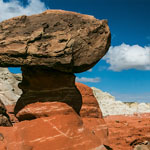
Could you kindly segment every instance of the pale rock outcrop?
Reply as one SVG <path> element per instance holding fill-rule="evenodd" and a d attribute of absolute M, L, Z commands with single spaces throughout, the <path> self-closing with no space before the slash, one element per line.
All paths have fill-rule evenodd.
<path fill-rule="evenodd" d="M 150 104 L 143 103 L 131 102 L 123 102 L 115 100 L 115 97 L 106 92 L 104 92 L 94 87 L 92 87 L 94 95 L 99 103 L 103 116 L 112 115 L 128 115 L 136 113 L 146 113 L 150 112 Z"/>
<path fill-rule="evenodd" d="M 21 80 L 21 76 L 18 74 L 13 74 L 9 72 L 8 68 L 0 68 L 0 97 L 1 101 L 5 104 L 3 105 L 12 105 L 16 103 L 16 102 L 19 98 L 22 92 L 21 89 L 18 88 L 18 84 Z"/>

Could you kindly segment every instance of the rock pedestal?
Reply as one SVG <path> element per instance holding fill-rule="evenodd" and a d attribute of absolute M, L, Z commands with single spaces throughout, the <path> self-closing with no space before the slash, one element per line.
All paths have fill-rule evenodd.
<path fill-rule="evenodd" d="M 66 73 L 50 69 L 39 67 L 22 67 L 22 71 L 23 79 L 19 86 L 22 89 L 23 93 L 18 101 L 17 101 L 15 109 L 15 114 L 28 104 L 34 103 L 37 102 L 63 102 L 69 105 L 70 106 L 79 114 L 80 109 L 82 104 L 82 98 L 80 93 L 76 87 L 75 84 L 75 78 L 74 74 L 70 73 Z"/>

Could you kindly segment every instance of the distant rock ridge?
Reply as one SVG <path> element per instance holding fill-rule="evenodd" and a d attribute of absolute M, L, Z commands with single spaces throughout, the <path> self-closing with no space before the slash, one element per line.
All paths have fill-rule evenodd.
<path fill-rule="evenodd" d="M 92 87 L 94 96 L 95 96 L 100 106 L 103 116 L 114 115 L 129 115 L 139 113 L 149 113 L 150 111 L 150 103 L 145 103 L 129 102 L 125 102 L 117 101 L 114 96 L 113 96 L 110 94 L 106 92 L 101 91 L 101 90 L 94 87 Z"/>

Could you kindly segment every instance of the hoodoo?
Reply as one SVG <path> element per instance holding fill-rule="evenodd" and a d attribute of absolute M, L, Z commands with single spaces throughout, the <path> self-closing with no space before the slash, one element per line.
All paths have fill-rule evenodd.
<path fill-rule="evenodd" d="M 49 10 L 37 15 L 16 17 L 2 22 L 0 24 L 0 67 L 21 67 L 22 71 L 22 80 L 19 84 L 20 89 L 22 89 L 22 94 L 16 104 L 14 112 L 20 122 L 15 124 L 14 127 L 9 128 L 6 130 L 1 129 L 1 133 L 5 139 L 0 144 L 0 149 L 19 150 L 31 149 L 42 150 L 56 149 L 87 150 L 106 150 L 105 142 L 107 145 L 107 129 L 97 102 L 92 93 L 91 89 L 81 84 L 77 84 L 78 89 L 75 84 L 75 77 L 74 73 L 78 73 L 83 72 L 93 67 L 106 53 L 110 45 L 110 41 L 111 37 L 109 28 L 106 20 L 98 20 L 92 16 L 84 15 L 78 13 L 60 10 Z M 90 95 L 87 95 L 88 91 L 90 91 Z M 93 124 L 95 128 L 91 128 Z M 16 142 L 12 142 L 13 138 Z"/>
<path fill-rule="evenodd" d="M 0 23 L 0 66 L 4 67 L 21 66 L 23 78 L 22 83 L 18 86 L 22 89 L 23 93 L 18 101 L 16 105 L 15 111 L 16 115 L 22 108 L 28 104 L 36 102 L 53 101 L 57 101 L 64 102 L 73 107 L 76 112 L 79 113 L 82 103 L 81 96 L 75 85 L 75 77 L 73 73 L 83 72 L 91 68 L 104 56 L 108 49 L 110 45 L 110 33 L 108 25 L 106 20 L 100 20 L 96 19 L 92 16 L 84 15 L 78 13 L 60 10 L 48 10 L 40 14 L 29 16 L 23 16 L 14 18 L 4 21 Z"/>

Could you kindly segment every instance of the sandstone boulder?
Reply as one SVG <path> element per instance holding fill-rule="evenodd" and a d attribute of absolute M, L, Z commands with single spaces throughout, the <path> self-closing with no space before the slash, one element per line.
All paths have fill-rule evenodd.
<path fill-rule="evenodd" d="M 106 150 L 106 147 L 104 146 L 99 138 L 87 128 L 84 125 L 82 120 L 75 112 L 71 107 L 64 103 L 56 102 L 51 102 L 47 103 L 36 103 L 26 106 L 26 114 L 28 113 L 30 115 L 34 115 L 36 119 L 33 119 L 29 121 L 24 121 L 14 124 L 14 127 L 6 128 L 4 128 L 0 127 L 0 132 L 3 138 L 0 142 L 0 148 L 3 150 L 7 149 L 10 150 L 51 150 L 49 149 L 56 150 L 70 150 L 68 149 L 75 150 Z M 25 113 L 25 108 L 24 111 Z M 21 115 L 21 110 L 20 113 Z"/>
<path fill-rule="evenodd" d="M 92 67 L 104 56 L 108 49 L 110 45 L 110 33 L 108 25 L 106 20 L 96 20 L 93 16 L 83 15 L 78 13 L 60 10 L 49 10 L 37 15 L 16 17 L 2 22 L 0 24 L 0 66 L 4 67 L 15 66 L 43 66 L 52 68 L 60 71 L 67 72 L 82 72 Z"/>

